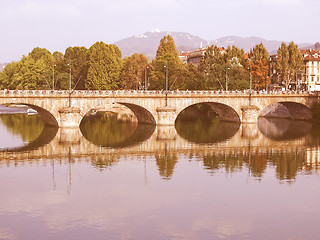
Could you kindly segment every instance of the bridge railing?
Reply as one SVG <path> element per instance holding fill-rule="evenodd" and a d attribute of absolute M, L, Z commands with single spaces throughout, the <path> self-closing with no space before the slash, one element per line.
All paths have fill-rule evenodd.
<path fill-rule="evenodd" d="M 251 95 L 317 95 L 317 93 L 310 92 L 306 91 L 256 91 L 244 90 L 228 91 L 216 90 L 218 91 L 210 90 L 187 90 L 183 91 L 177 90 L 172 90 L 167 92 L 168 95 L 209 95 L 207 96 L 216 95 L 249 95 L 251 92 Z M 150 90 L 146 91 L 142 90 L 75 90 L 71 92 L 72 95 L 116 95 L 143 95 L 165 95 L 167 91 L 163 90 Z M 3 95 L 17 96 L 21 95 L 26 96 L 47 96 L 51 95 L 55 96 L 64 95 L 70 95 L 70 90 L 9 90 L 5 89 L 0 91 L 0 96 Z"/>

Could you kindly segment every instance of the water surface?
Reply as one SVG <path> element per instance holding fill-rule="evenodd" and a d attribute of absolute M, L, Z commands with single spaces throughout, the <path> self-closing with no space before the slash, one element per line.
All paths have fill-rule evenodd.
<path fill-rule="evenodd" d="M 83 123 L 80 129 L 63 129 L 47 130 L 36 116 L 10 116 L 1 115 L 0 120 L 1 141 L 0 176 L 0 239 L 207 239 L 318 239 L 320 222 L 319 127 L 306 122 L 281 121 L 269 119 L 250 125 L 223 123 L 214 120 L 210 123 L 196 122 L 177 123 L 175 127 L 155 127 L 95 119 Z"/>

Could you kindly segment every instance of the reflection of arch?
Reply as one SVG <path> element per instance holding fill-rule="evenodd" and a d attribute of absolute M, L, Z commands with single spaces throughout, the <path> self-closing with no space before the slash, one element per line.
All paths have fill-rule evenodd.
<path fill-rule="evenodd" d="M 304 120 L 308 120 L 312 119 L 312 113 L 310 109 L 306 106 L 302 104 L 294 102 L 278 102 L 280 103 L 275 103 L 267 107 L 260 112 L 259 117 L 283 118 L 289 119 Z"/>
<path fill-rule="evenodd" d="M 312 129 L 312 127 L 313 127 L 311 122 L 295 120 L 286 119 L 272 118 L 259 118 L 258 121 L 258 126 L 259 130 L 262 134 L 268 138 L 275 140 L 286 140 L 297 139 L 303 137 L 309 133 Z"/>
<path fill-rule="evenodd" d="M 153 116 L 148 110 L 140 106 L 134 104 L 128 103 L 122 103 L 120 102 L 118 103 L 127 107 L 131 110 L 133 111 L 137 118 L 139 123 L 153 124 L 154 126 L 156 123 L 155 119 Z"/>
<path fill-rule="evenodd" d="M 82 122 L 80 126 L 80 130 L 83 136 L 90 142 L 98 146 L 106 147 L 119 148 L 135 145 L 144 141 L 150 138 L 155 129 L 155 125 L 147 124 L 139 124 L 135 126 L 131 124 L 127 124 L 119 122 L 115 119 L 118 125 L 112 125 L 112 122 L 107 125 L 105 129 L 108 132 L 103 132 L 103 129 L 98 129 L 99 133 L 99 138 L 97 138 L 97 135 L 93 135 L 90 133 L 96 132 L 95 125 L 95 121 L 91 122 L 90 118 L 94 118 L 93 116 L 89 116 L 86 120 Z M 136 127 L 135 130 L 131 128 Z M 104 128 L 103 124 L 101 127 Z M 111 119 L 107 121 L 112 121 Z M 122 131 L 119 130 L 122 129 Z"/>
<path fill-rule="evenodd" d="M 210 106 L 213 111 L 217 114 L 220 120 L 220 121 L 235 122 L 240 122 L 240 118 L 237 112 L 231 107 L 225 104 L 214 102 L 199 102 L 201 103 L 194 104 L 189 106 L 181 111 L 178 116 L 182 113 L 182 112 L 187 111 L 193 108 L 197 105 L 203 104 L 206 105 Z M 193 114 L 197 117 L 196 113 Z"/>
<path fill-rule="evenodd" d="M 188 141 L 198 143 L 214 143 L 221 142 L 225 141 L 235 135 L 238 130 L 240 126 L 240 123 L 222 122 L 217 122 L 217 123 L 198 121 L 200 122 L 188 121 L 184 122 L 180 121 L 176 123 L 176 128 L 177 132 L 180 136 Z"/>
<path fill-rule="evenodd" d="M 41 133 L 34 141 L 30 142 L 26 145 L 21 147 L 15 148 L 4 149 L 1 151 L 10 152 L 18 152 L 29 151 L 34 150 L 46 145 L 52 141 L 56 134 L 58 130 L 58 127 L 53 127 L 45 125 Z"/>

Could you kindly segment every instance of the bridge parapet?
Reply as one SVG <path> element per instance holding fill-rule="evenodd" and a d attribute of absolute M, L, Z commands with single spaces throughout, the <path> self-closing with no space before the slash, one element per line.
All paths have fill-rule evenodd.
<path fill-rule="evenodd" d="M 216 90 L 218 91 L 210 90 L 192 90 L 188 91 L 172 90 L 167 92 L 168 95 L 173 96 L 193 96 L 197 95 L 204 96 L 212 96 L 210 95 L 219 96 L 247 96 L 251 95 L 256 96 L 275 96 L 294 95 L 305 96 L 310 95 L 317 96 L 317 93 L 311 93 L 307 91 L 250 91 L 246 90 L 226 91 Z M 142 90 L 75 90 L 71 91 L 71 96 L 103 96 L 107 95 L 124 96 L 150 96 L 159 95 L 161 96 L 166 94 L 166 91 L 162 90 L 150 90 L 146 91 Z M 32 96 L 70 96 L 70 90 L 9 90 L 5 90 L 0 90 L 0 95 L 10 95 L 17 96 L 15 95 Z"/>

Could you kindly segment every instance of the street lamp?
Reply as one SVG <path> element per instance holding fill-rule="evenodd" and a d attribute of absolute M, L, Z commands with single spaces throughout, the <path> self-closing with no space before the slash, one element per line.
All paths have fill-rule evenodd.
<path fill-rule="evenodd" d="M 52 89 L 54 90 L 55 83 L 54 78 L 54 68 L 56 65 L 55 63 L 53 66 L 53 71 L 52 84 Z"/>
<path fill-rule="evenodd" d="M 71 92 L 71 61 L 70 59 L 68 64 L 67 64 L 69 67 L 69 89 Z"/>
<path fill-rule="evenodd" d="M 147 71 L 149 68 L 146 64 L 145 73 L 145 90 L 147 90 Z"/>
<path fill-rule="evenodd" d="M 230 68 L 228 67 L 226 67 L 226 91 L 228 91 L 228 80 L 227 73 L 229 69 L 230 71 Z"/>
<path fill-rule="evenodd" d="M 166 102 L 165 106 L 167 106 L 167 102 L 168 88 L 168 68 L 165 64 L 164 67 L 166 71 L 166 78 L 165 76 L 166 83 L 165 81 L 166 85 L 165 87 L 166 89 L 165 93 L 166 95 Z"/>
<path fill-rule="evenodd" d="M 250 75 L 250 93 L 252 89 L 252 69 L 251 64 L 251 60 L 249 57 L 249 61 Z"/>

